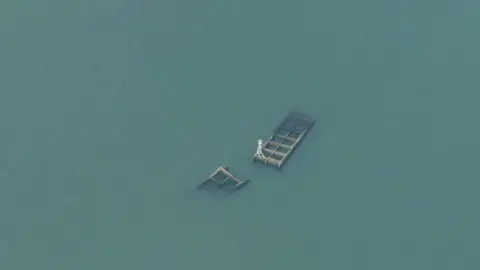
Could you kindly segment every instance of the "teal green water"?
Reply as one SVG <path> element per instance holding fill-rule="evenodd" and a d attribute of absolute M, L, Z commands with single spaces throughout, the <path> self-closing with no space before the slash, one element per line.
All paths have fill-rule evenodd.
<path fill-rule="evenodd" d="M 480 269 L 479 162 L 479 127 L 480 1 L 453 1 L 355 1 L 351 0 L 319 1 L 148 1 L 144 0 L 48 1 L 9 0 L 0 2 L 0 268 L 7 270 L 161 269 L 170 270 L 320 269 L 331 270 Z M 266 138 L 289 109 L 298 109 L 317 117 L 318 123 L 281 173 L 250 161 L 259 137 Z M 220 164 L 226 164 L 240 178 L 253 180 L 249 187 L 221 202 L 192 189 Z"/>

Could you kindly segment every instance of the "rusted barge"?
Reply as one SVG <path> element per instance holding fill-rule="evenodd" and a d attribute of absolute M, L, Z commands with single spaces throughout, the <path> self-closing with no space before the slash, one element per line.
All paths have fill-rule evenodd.
<path fill-rule="evenodd" d="M 290 112 L 284 120 L 274 129 L 273 134 L 267 141 L 259 140 L 258 139 L 257 150 L 253 157 L 253 161 L 260 161 L 267 165 L 270 165 L 280 169 L 285 165 L 289 158 L 300 144 L 309 131 L 313 128 L 316 120 L 306 114 L 298 112 Z"/>

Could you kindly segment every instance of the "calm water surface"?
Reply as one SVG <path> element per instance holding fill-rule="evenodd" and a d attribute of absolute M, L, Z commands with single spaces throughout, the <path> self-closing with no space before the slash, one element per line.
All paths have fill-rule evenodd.
<path fill-rule="evenodd" d="M 0 2 L 0 269 L 11 270 L 159 269 L 172 270 L 319 269 L 332 270 L 448 270 L 480 269 L 479 162 L 480 37 L 480 1 L 388 0 L 262 1 L 150 1 L 146 0 L 46 1 L 9 0 Z M 281 173 L 250 161 L 258 138 L 267 136 L 289 109 L 298 109 L 317 117 L 317 125 Z M 227 164 L 238 177 L 253 180 L 249 187 L 221 202 L 191 189 L 220 164 Z"/>

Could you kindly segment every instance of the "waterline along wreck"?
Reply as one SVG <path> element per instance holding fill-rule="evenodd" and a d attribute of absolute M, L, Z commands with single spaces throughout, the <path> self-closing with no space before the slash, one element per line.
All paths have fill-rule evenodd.
<path fill-rule="evenodd" d="M 220 166 L 205 180 L 201 182 L 197 189 L 202 189 L 207 191 L 214 195 L 227 195 L 232 193 L 242 188 L 248 184 L 250 180 L 241 180 L 236 177 L 230 172 L 228 167 L 224 166 Z"/>
<path fill-rule="evenodd" d="M 272 165 L 278 169 L 282 168 L 307 134 L 313 127 L 316 121 L 311 117 L 305 114 L 297 112 L 290 112 L 287 116 L 274 130 L 272 135 L 268 140 L 264 141 L 260 139 L 257 143 L 257 150 L 253 157 L 253 161 L 260 161 L 267 165 Z"/>

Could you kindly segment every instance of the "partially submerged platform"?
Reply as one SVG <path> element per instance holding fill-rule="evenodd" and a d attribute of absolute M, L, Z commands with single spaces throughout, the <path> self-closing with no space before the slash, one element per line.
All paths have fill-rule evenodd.
<path fill-rule="evenodd" d="M 259 140 L 259 144 L 256 152 L 253 157 L 253 161 L 261 161 L 267 165 L 271 165 L 279 169 L 283 167 L 289 158 L 299 145 L 306 135 L 313 127 L 316 121 L 308 115 L 298 112 L 290 112 L 287 116 L 275 129 L 272 136 L 266 141 Z"/>
<path fill-rule="evenodd" d="M 197 187 L 197 189 L 203 189 L 208 191 L 216 195 L 220 192 L 229 194 L 234 192 L 242 188 L 249 183 L 250 180 L 241 180 L 236 177 L 231 173 L 229 171 L 228 167 L 222 166 L 215 170 L 212 174 Z"/>

